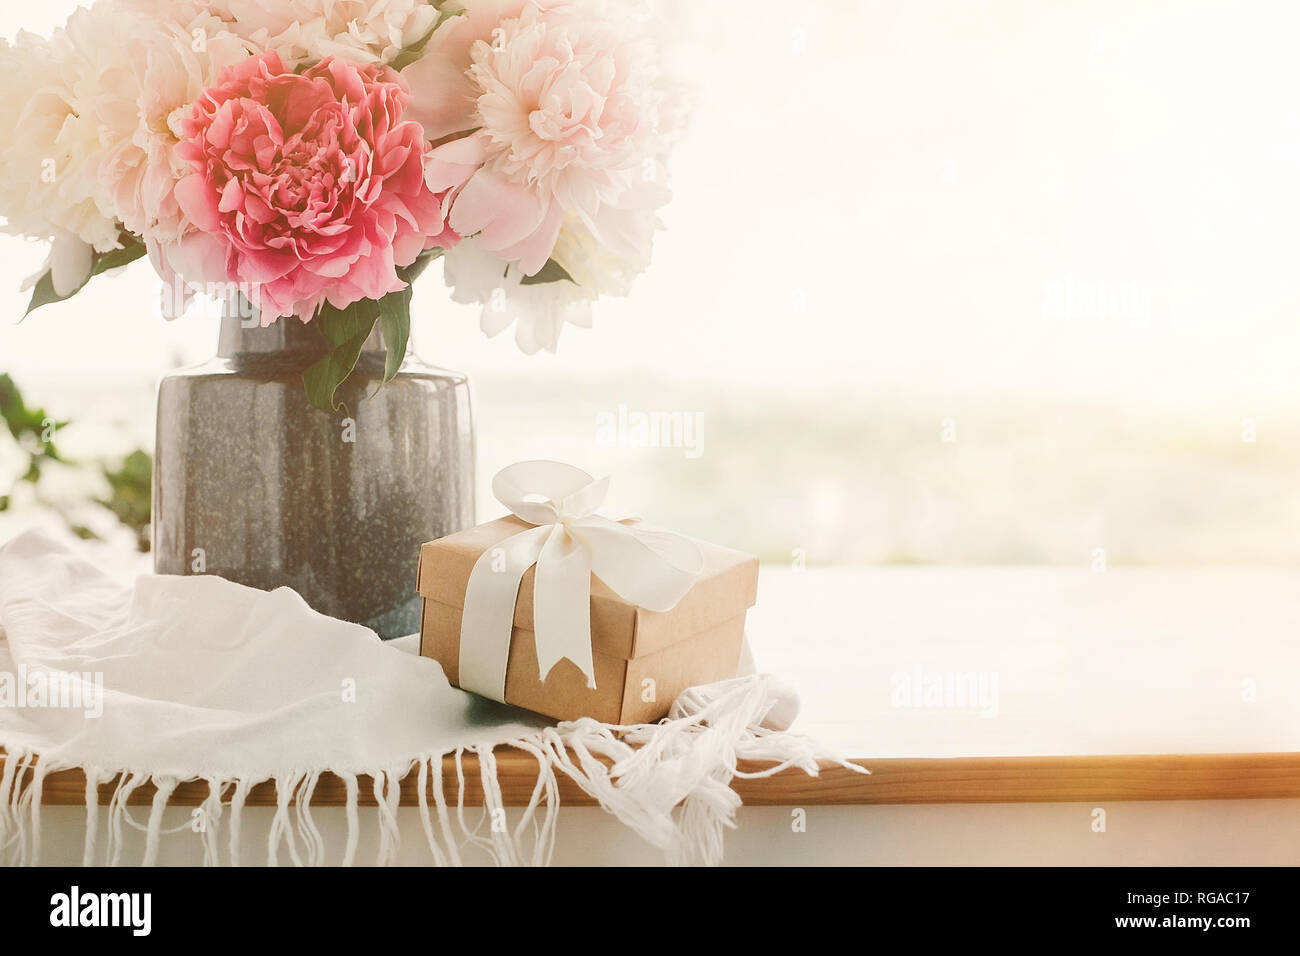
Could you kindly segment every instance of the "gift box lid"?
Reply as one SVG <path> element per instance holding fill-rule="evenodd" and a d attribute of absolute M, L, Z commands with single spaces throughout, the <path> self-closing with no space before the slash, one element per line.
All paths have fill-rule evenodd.
<path fill-rule="evenodd" d="M 671 611 L 653 612 L 627 603 L 593 574 L 591 590 L 591 615 L 594 651 L 631 660 L 648 655 L 721 624 L 753 606 L 757 593 L 758 559 L 751 555 L 702 541 L 695 541 L 704 556 L 704 567 L 694 586 Z M 513 514 L 422 545 L 419 564 L 418 591 L 427 600 L 462 609 L 470 574 L 476 561 L 484 552 L 512 536 L 533 526 Z M 535 566 L 523 575 L 515 608 L 514 627 L 532 631 Z M 639 522 L 637 526 L 657 530 L 653 526 Z"/>

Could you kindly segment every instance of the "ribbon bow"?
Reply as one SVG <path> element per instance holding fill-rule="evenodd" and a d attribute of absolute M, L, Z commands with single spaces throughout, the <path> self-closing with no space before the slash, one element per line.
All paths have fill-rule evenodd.
<path fill-rule="evenodd" d="M 468 582 L 463 612 L 459 658 L 460 687 L 504 702 L 507 663 L 516 601 L 523 574 L 535 564 L 534 630 L 541 681 L 563 657 L 575 663 L 587 677 L 587 687 L 595 688 L 590 622 L 590 586 L 593 573 L 627 602 L 654 611 L 669 611 L 690 590 L 702 567 L 703 555 L 692 541 L 674 533 L 633 526 L 595 513 L 608 493 L 609 478 L 595 479 L 581 469 L 554 461 L 525 461 L 504 468 L 493 479 L 493 493 L 514 515 L 534 525 L 484 552 L 475 563 Z"/>

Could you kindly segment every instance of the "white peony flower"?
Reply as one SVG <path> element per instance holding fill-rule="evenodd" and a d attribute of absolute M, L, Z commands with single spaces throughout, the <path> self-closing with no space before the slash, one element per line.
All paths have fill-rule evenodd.
<path fill-rule="evenodd" d="M 50 252 L 40 269 L 25 280 L 19 289 L 24 292 L 31 291 L 48 272 L 54 292 L 61 297 L 67 297 L 73 294 L 88 280 L 93 264 L 93 247 L 76 236 L 57 229 L 52 239 Z"/>
<path fill-rule="evenodd" d="M 91 248 L 102 253 L 118 247 L 121 226 L 152 244 L 176 241 L 189 227 L 174 199 L 174 184 L 186 170 L 174 155 L 181 118 L 222 70 L 251 53 L 252 45 L 229 32 L 224 22 L 201 0 L 102 0 L 89 8 L 79 8 L 48 41 L 21 33 L 16 46 L 0 45 L 0 84 L 6 95 L 0 103 L 0 134 L 7 145 L 0 157 L 0 210 L 6 214 L 8 231 L 55 240 L 47 267 L 60 295 L 76 289 L 89 275 Z"/>
<path fill-rule="evenodd" d="M 118 247 L 119 230 L 112 210 L 99 189 L 98 172 L 105 126 L 110 130 L 122 119 L 112 87 L 121 78 L 114 65 L 95 58 L 95 66 L 104 73 L 82 78 L 86 35 L 102 26 L 88 10 L 78 10 L 68 27 L 48 41 L 22 31 L 13 45 L 0 40 L 0 143 L 0 212 L 5 218 L 4 231 L 39 239 L 60 240 L 60 263 L 88 262 L 90 247 L 104 252 Z M 75 288 L 80 282 L 61 271 L 61 286 Z"/>
<path fill-rule="evenodd" d="M 524 274 L 516 264 L 508 264 L 493 254 L 478 247 L 474 240 L 464 240 L 444 255 L 444 273 L 453 301 L 465 304 L 482 304 L 481 329 L 492 338 L 513 324 L 517 346 L 526 354 L 533 354 L 541 350 L 555 352 L 561 331 L 565 323 L 588 329 L 592 326 L 591 303 L 597 293 L 566 280 L 529 284 L 523 284 Z"/>
<path fill-rule="evenodd" d="M 401 50 L 418 42 L 428 34 L 438 19 L 438 10 L 427 0 L 220 0 L 220 7 L 235 19 L 230 28 L 263 50 L 275 49 L 286 63 L 299 64 L 315 62 L 329 55 L 363 64 L 386 63 L 394 59 Z"/>
<path fill-rule="evenodd" d="M 408 114 L 423 125 L 428 140 L 435 142 L 463 133 L 475 126 L 474 118 L 481 90 L 477 87 L 469 72 L 473 62 L 471 52 L 479 42 L 498 43 L 500 34 L 493 33 L 503 21 L 518 17 L 530 0 L 444 0 L 440 7 L 447 18 L 439 25 L 427 44 L 421 57 L 402 71 L 413 92 Z"/>
<path fill-rule="evenodd" d="M 669 200 L 667 155 L 683 128 L 687 110 L 681 88 L 660 73 L 656 45 L 646 39 L 650 7 L 634 0 L 461 0 L 443 5 L 447 18 L 431 37 L 424 56 L 403 71 L 412 89 L 412 112 L 436 146 L 426 159 L 426 184 L 450 198 L 452 229 L 473 239 L 448 256 L 447 276 L 460 302 L 477 297 L 484 303 L 483 328 L 490 335 L 515 322 L 517 340 L 525 351 L 553 349 L 565 322 L 590 326 L 590 302 L 600 295 L 625 295 L 649 263 L 659 208 Z M 563 269 L 573 281 L 525 282 L 524 276 L 545 277 L 548 259 Z"/>
<path fill-rule="evenodd" d="M 581 219 L 572 215 L 566 217 L 551 255 L 552 260 L 564 269 L 578 285 L 599 295 L 625 296 L 630 294 L 633 280 L 647 269 L 650 263 L 653 234 L 660 226 L 654 211 L 641 211 L 632 220 L 632 227 L 635 231 L 635 255 L 625 256 L 600 243 Z"/>
<path fill-rule="evenodd" d="M 175 183 L 190 171 L 189 165 L 174 154 L 181 134 L 181 122 L 203 91 L 214 84 L 223 71 L 256 51 L 252 44 L 229 31 L 222 20 L 206 11 L 193 12 L 191 4 L 176 4 L 164 8 L 186 16 L 185 20 L 157 21 L 131 44 L 131 65 L 135 73 L 135 115 L 133 128 L 106 152 L 100 178 L 109 202 L 126 228 L 153 244 L 176 242 L 191 228 L 174 197 Z M 138 7 L 142 0 L 130 0 Z"/>
<path fill-rule="evenodd" d="M 433 191 L 453 190 L 450 224 L 460 235 L 477 235 L 481 246 L 507 260 L 518 261 L 525 274 L 536 274 L 548 260 L 566 216 L 576 215 L 599 242 L 627 258 L 640 256 L 638 214 L 665 204 L 670 196 L 659 170 L 657 69 L 652 48 L 638 36 L 638 24 L 583 3 L 537 4 L 493 28 L 491 42 L 476 40 L 471 47 L 468 75 L 478 91 L 470 135 L 434 149 L 427 164 L 427 178 Z M 414 85 L 421 79 L 418 70 L 409 77 Z"/>

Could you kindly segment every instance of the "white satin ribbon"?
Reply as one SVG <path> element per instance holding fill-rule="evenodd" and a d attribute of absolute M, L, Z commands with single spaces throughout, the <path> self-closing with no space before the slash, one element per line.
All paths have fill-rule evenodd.
<path fill-rule="evenodd" d="M 595 688 L 590 625 L 590 586 L 593 573 L 628 603 L 654 611 L 670 611 L 691 588 L 703 566 L 703 555 L 693 541 L 673 533 L 641 528 L 596 514 L 608 491 L 609 478 L 597 480 L 581 469 L 554 461 L 524 461 L 505 468 L 493 478 L 493 494 L 516 516 L 535 525 L 486 550 L 473 566 L 465 596 L 459 655 L 459 684 L 465 689 L 504 702 L 507 664 L 515 609 L 521 578 L 535 563 L 534 632 L 541 681 L 561 659 L 569 658 L 586 675 L 588 687 Z"/>

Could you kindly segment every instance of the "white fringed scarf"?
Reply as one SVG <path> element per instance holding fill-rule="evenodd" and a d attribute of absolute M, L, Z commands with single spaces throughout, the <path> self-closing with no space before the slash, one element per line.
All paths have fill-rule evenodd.
<path fill-rule="evenodd" d="M 500 864 L 548 864 L 554 845 L 561 773 L 676 863 L 721 861 L 724 829 L 733 826 L 740 799 L 730 785 L 740 760 L 775 761 L 763 776 L 794 766 L 816 776 L 820 760 L 844 763 L 808 739 L 762 726 L 791 702 L 783 686 L 768 676 L 750 676 L 690 690 L 677 701 L 670 718 L 656 725 L 613 727 L 588 719 L 557 725 L 450 687 L 437 663 L 385 645 L 365 628 L 318 615 L 293 591 L 260 592 L 208 576 L 143 576 L 126 588 L 71 549 L 33 531 L 0 547 L 0 746 L 7 752 L 0 777 L 0 864 L 39 864 L 43 781 L 50 772 L 80 767 L 86 775 L 87 819 L 84 864 L 155 863 L 163 836 L 162 813 L 180 781 L 207 781 L 209 795 L 201 809 L 205 864 L 242 863 L 239 850 L 242 809 L 252 786 L 273 780 L 278 800 L 267 837 L 267 864 L 356 863 L 360 822 L 358 777 L 372 777 L 380 837 L 377 864 L 397 860 L 400 780 L 416 773 L 424 833 L 433 864 L 460 864 L 460 847 L 478 845 Z M 488 820 L 503 809 L 493 749 L 504 744 L 536 756 L 540 773 L 530 801 L 511 831 L 487 833 L 466 821 L 464 757 L 477 756 Z M 321 773 L 329 771 L 345 781 L 348 841 L 342 848 L 327 847 L 312 817 L 311 799 Z M 145 783 L 157 789 L 143 825 L 129 813 L 128 798 Z M 453 806 L 444 798 L 443 759 L 455 756 L 460 798 Z M 143 859 L 126 859 L 124 838 L 128 825 L 146 830 Z M 98 786 L 119 776 L 103 832 L 99 832 Z"/>

